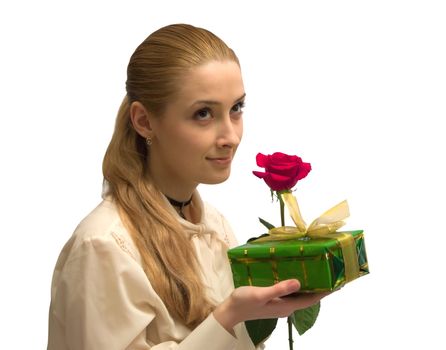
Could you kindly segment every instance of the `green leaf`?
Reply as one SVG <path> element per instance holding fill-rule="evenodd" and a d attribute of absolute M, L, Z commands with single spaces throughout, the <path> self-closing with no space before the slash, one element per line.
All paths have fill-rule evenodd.
<path fill-rule="evenodd" d="M 320 302 L 307 308 L 295 311 L 290 317 L 296 329 L 301 336 L 314 325 L 320 310 Z"/>
<path fill-rule="evenodd" d="M 259 217 L 259 221 L 269 230 L 275 227 L 275 226 L 270 223 Z"/>
<path fill-rule="evenodd" d="M 266 233 L 264 234 L 263 234 L 257 237 L 253 237 L 247 240 L 247 244 L 248 243 L 257 239 L 262 238 L 266 236 L 270 236 L 268 235 L 270 234 Z"/>
<path fill-rule="evenodd" d="M 254 345 L 257 346 L 264 341 L 269 337 L 276 327 L 278 319 L 277 318 L 273 319 L 265 319 L 245 321 L 245 325 L 247 329 L 249 335 Z"/>

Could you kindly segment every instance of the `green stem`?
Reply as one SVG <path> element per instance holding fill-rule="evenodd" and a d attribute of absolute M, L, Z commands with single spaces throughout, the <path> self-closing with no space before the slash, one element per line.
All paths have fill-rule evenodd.
<path fill-rule="evenodd" d="M 292 328 L 292 324 L 291 317 L 289 317 L 287 318 L 288 326 L 289 344 L 289 349 L 292 350 L 293 350 L 293 343 Z"/>
<path fill-rule="evenodd" d="M 280 212 L 281 222 L 281 226 L 285 226 L 284 205 L 285 207 L 285 205 L 280 192 L 277 193 L 280 204 Z"/>
<path fill-rule="evenodd" d="M 285 226 L 285 219 L 284 210 L 285 204 L 282 198 L 281 192 L 277 192 L 277 196 L 279 200 L 280 204 L 280 210 L 281 222 L 281 226 Z M 292 331 L 293 327 L 292 326 L 292 322 L 291 317 L 288 317 L 287 319 L 288 327 L 289 345 L 289 349 L 292 350 L 293 350 L 293 338 Z"/>

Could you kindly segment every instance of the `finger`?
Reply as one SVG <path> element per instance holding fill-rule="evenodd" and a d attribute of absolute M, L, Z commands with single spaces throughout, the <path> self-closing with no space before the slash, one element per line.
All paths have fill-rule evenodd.
<path fill-rule="evenodd" d="M 291 279 L 289 280 L 282 281 L 270 287 L 264 287 L 263 294 L 266 300 L 270 300 L 275 298 L 279 298 L 296 292 L 300 289 L 300 282 L 295 279 Z"/>

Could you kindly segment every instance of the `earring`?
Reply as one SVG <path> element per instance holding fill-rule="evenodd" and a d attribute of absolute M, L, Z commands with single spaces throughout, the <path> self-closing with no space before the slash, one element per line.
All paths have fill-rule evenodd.
<path fill-rule="evenodd" d="M 149 146 L 151 146 L 152 142 L 152 138 L 151 140 L 150 136 L 147 136 L 145 140 L 146 141 L 146 145 Z"/>

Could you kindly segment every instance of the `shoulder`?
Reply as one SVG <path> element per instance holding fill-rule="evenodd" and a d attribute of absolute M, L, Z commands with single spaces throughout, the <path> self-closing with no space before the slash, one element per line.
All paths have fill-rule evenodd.
<path fill-rule="evenodd" d="M 117 253 L 125 253 L 139 262 L 139 254 L 128 231 L 124 226 L 120 217 L 116 204 L 110 199 L 104 199 L 101 203 L 86 216 L 79 224 L 76 228 L 72 236 L 63 249 L 64 253 L 68 255 L 73 255 L 82 250 L 85 245 L 93 245 L 97 247 L 108 247 Z"/>
<path fill-rule="evenodd" d="M 82 220 L 77 227 L 74 233 L 79 239 L 92 239 L 102 237 L 102 238 L 110 234 L 114 230 L 122 226 L 122 223 L 116 206 L 112 200 L 105 199 Z"/>

